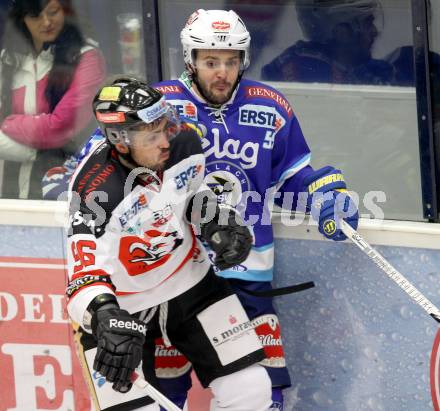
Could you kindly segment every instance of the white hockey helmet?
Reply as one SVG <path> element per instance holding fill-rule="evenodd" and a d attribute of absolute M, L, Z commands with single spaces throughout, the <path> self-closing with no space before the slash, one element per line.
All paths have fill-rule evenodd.
<path fill-rule="evenodd" d="M 251 37 L 240 17 L 232 10 L 209 10 L 199 9 L 190 16 L 181 32 L 180 36 L 183 48 L 183 53 L 185 64 L 194 66 L 193 55 L 193 51 L 197 49 L 223 49 L 238 50 L 242 52 L 241 70 L 245 70 L 249 66 L 250 60 L 249 50 Z"/>

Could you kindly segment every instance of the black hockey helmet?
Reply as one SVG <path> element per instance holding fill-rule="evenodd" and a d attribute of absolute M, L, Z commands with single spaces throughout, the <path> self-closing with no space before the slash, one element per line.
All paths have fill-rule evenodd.
<path fill-rule="evenodd" d="M 115 79 L 108 85 L 101 88 L 96 95 L 93 101 L 93 108 L 95 116 L 102 130 L 111 144 L 115 144 L 122 143 L 128 146 L 131 144 L 130 131 L 135 131 L 147 124 L 154 124 L 166 117 L 168 121 L 168 125 L 167 130 L 169 135 L 169 139 L 173 138 L 180 130 L 180 122 L 175 110 L 170 104 L 166 102 L 165 97 L 157 90 L 151 87 L 142 81 L 131 77 L 121 77 Z"/>

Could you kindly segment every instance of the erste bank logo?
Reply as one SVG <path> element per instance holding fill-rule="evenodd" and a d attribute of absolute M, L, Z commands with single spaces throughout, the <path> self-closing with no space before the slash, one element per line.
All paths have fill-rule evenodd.
<path fill-rule="evenodd" d="M 259 105 L 249 104 L 245 104 L 239 108 L 239 124 L 247 126 L 260 127 L 278 131 L 280 129 L 284 126 L 286 122 L 279 112 L 274 107 Z"/>
<path fill-rule="evenodd" d="M 192 101 L 188 100 L 173 99 L 168 101 L 174 106 L 176 110 L 179 115 L 195 121 L 199 120 L 198 119 L 197 107 L 196 106 Z"/>
<path fill-rule="evenodd" d="M 203 169 L 203 165 L 199 164 L 197 164 L 189 167 L 174 178 L 175 179 L 176 187 L 179 190 L 183 188 L 184 187 L 189 185 L 191 179 L 195 179 L 200 173 Z"/>

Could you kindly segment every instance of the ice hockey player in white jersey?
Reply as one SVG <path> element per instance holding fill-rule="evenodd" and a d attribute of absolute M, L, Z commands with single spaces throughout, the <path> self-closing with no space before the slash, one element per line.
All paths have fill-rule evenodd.
<path fill-rule="evenodd" d="M 155 338 L 162 338 L 166 345 L 172 344 L 190 360 L 201 383 L 213 391 L 212 410 L 266 411 L 271 403 L 270 379 L 265 369 L 258 364 L 264 357 L 261 343 L 243 307 L 225 279 L 216 276 L 206 252 L 196 233 L 216 251 L 215 264 L 225 269 L 236 265 L 247 259 L 252 241 L 250 233 L 236 212 L 229 208 L 219 206 L 210 189 L 204 185 L 205 161 L 199 136 L 190 129 L 181 130 L 176 112 L 161 93 L 142 82 L 131 78 L 118 78 L 100 90 L 93 103 L 94 113 L 106 138 L 94 146 L 76 169 L 70 182 L 69 199 L 70 223 L 68 237 L 68 313 L 76 329 L 75 338 L 96 410 L 159 410 L 159 406 L 131 381 L 134 369 L 159 390 L 154 370 Z"/>

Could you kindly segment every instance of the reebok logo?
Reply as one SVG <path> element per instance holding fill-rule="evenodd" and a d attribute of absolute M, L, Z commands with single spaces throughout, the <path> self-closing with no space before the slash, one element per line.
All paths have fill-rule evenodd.
<path fill-rule="evenodd" d="M 142 324 L 140 324 L 134 320 L 130 321 L 125 321 L 114 319 L 110 319 L 109 323 L 109 327 L 111 328 L 115 328 L 131 330 L 141 332 L 145 337 L 147 329 L 146 325 Z"/>

